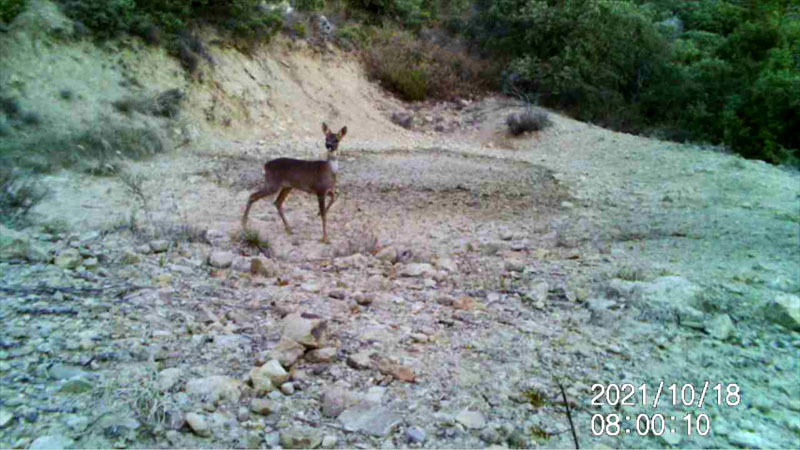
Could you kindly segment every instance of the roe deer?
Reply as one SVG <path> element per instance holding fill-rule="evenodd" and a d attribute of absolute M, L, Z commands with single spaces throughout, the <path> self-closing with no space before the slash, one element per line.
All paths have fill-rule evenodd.
<path fill-rule="evenodd" d="M 327 160 L 310 161 L 287 158 L 279 158 L 267 162 L 264 167 L 266 182 L 262 189 L 250 195 L 242 220 L 242 228 L 246 227 L 249 212 L 253 203 L 265 197 L 280 191 L 274 203 L 283 222 L 287 233 L 291 234 L 291 230 L 285 218 L 282 206 L 292 189 L 297 189 L 317 196 L 318 200 L 323 231 L 322 242 L 328 243 L 326 224 L 326 213 L 336 199 L 334 191 L 338 164 L 336 152 L 340 141 L 347 133 L 347 126 L 343 127 L 339 133 L 332 133 L 324 122 L 321 127 L 325 135 L 325 144 L 327 151 Z M 325 206 L 325 195 L 330 196 L 330 202 Z"/>

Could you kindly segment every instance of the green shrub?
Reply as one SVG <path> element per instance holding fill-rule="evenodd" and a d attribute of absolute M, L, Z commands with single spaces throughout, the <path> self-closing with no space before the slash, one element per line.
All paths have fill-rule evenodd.
<path fill-rule="evenodd" d="M 26 0 L 0 0 L 0 22 L 8 24 L 11 23 L 16 16 L 23 11 L 26 5 Z"/>
<path fill-rule="evenodd" d="M 515 136 L 521 135 L 526 132 L 539 131 L 553 125 L 546 111 L 536 108 L 526 108 L 523 112 L 510 114 L 506 119 L 506 123 L 510 133 Z"/>
<path fill-rule="evenodd" d="M 9 164 L 3 164 L 0 168 L 0 212 L 1 222 L 5 225 L 13 228 L 27 225 L 27 216 L 30 210 L 44 199 L 49 192 L 29 174 L 18 170 L 11 169 Z"/>
<path fill-rule="evenodd" d="M 129 31 L 135 13 L 136 5 L 135 0 L 62 0 L 64 11 L 70 18 L 80 22 L 94 32 L 99 38 L 111 38 L 121 33 Z"/>
<path fill-rule="evenodd" d="M 300 11 L 315 11 L 323 9 L 325 6 L 324 0 L 297 0 L 293 3 L 295 8 Z"/>
<path fill-rule="evenodd" d="M 18 167 L 26 168 L 41 173 L 46 173 L 63 168 L 75 168 L 95 174 L 104 174 L 116 172 L 116 163 L 123 158 L 142 159 L 167 150 L 166 140 L 157 129 L 142 127 L 130 127 L 118 124 L 100 123 L 95 127 L 76 134 L 37 133 L 29 136 L 17 137 L 0 140 L 0 159 Z"/>
<path fill-rule="evenodd" d="M 479 94 L 487 89 L 491 82 L 493 73 L 488 63 L 467 56 L 464 51 L 443 47 L 437 44 L 423 41 L 406 32 L 385 29 L 378 33 L 364 53 L 365 68 L 370 77 L 378 81 L 386 88 L 405 100 L 416 101 L 430 98 L 447 100 Z"/>

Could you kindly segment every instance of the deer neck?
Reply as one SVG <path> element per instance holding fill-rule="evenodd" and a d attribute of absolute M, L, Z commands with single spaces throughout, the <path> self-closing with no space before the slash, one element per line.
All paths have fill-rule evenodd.
<path fill-rule="evenodd" d="M 338 171 L 338 158 L 336 154 L 334 152 L 328 151 L 327 154 L 327 161 L 331 168 L 331 170 L 335 175 Z"/>

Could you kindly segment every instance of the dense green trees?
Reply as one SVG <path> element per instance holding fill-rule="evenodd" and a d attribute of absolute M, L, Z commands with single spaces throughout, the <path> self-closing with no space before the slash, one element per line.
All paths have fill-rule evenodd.
<path fill-rule="evenodd" d="M 564 108 L 581 118 L 632 131 L 657 130 L 666 137 L 724 144 L 745 156 L 761 158 L 771 162 L 789 161 L 796 165 L 800 147 L 797 134 L 790 128 L 800 126 L 800 9 L 787 1 L 769 0 L 626 1 L 620 0 L 478 0 L 466 34 L 484 50 L 505 61 L 505 82 L 536 96 L 545 104 Z"/>

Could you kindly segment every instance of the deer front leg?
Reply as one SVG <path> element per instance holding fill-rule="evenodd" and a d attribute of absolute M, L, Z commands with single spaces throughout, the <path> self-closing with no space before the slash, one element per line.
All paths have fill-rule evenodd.
<path fill-rule="evenodd" d="M 328 196 L 330 197 L 330 201 L 326 207 L 325 209 L 325 213 L 327 213 L 327 212 L 335 201 L 336 197 L 335 195 L 335 191 L 333 189 L 328 192 Z"/>
<path fill-rule="evenodd" d="M 322 241 L 324 243 L 329 243 L 328 236 L 327 238 L 326 218 L 325 195 L 326 194 L 318 194 L 318 202 L 319 206 L 320 214 L 322 221 L 323 234 Z"/>

